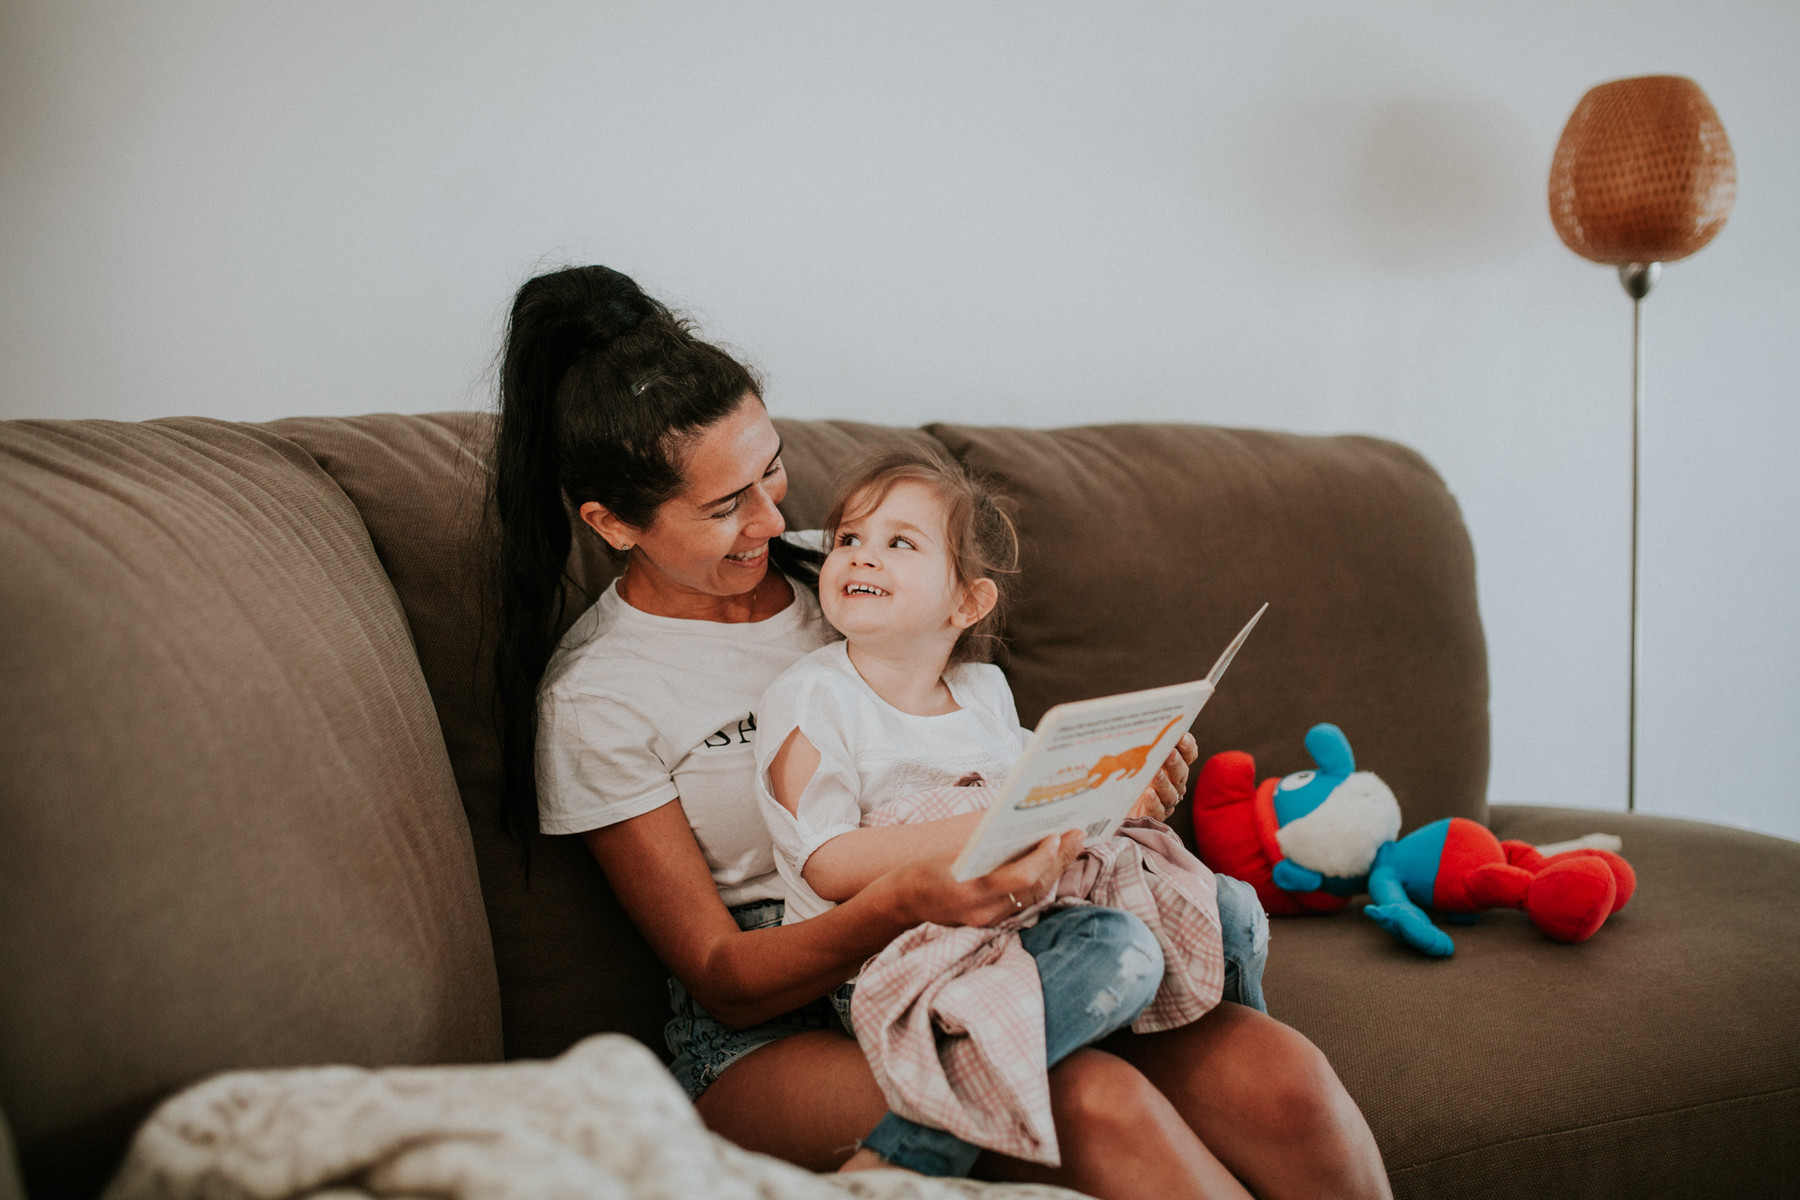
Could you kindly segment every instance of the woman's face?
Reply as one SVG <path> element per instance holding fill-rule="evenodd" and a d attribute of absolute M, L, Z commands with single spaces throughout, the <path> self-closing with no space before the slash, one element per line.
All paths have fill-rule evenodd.
<path fill-rule="evenodd" d="M 663 593 L 712 596 L 736 596 L 752 591 L 763 581 L 768 569 L 768 542 L 786 529 L 776 505 L 786 496 L 788 481 L 781 460 L 782 442 L 759 398 L 748 393 L 733 412 L 708 428 L 687 448 L 680 461 L 686 485 L 679 494 L 661 505 L 649 527 L 630 531 L 633 547 L 630 568 L 637 584 Z"/>

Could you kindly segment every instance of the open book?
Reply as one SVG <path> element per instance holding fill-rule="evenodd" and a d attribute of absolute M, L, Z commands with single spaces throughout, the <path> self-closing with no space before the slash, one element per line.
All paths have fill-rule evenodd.
<path fill-rule="evenodd" d="M 985 874 L 1051 835 L 1081 828 L 1092 842 L 1112 835 L 1215 691 L 1220 678 L 1268 606 L 1264 604 L 1230 643 L 1204 679 L 1059 705 L 1045 713 L 1024 753 L 1012 769 L 995 802 L 951 868 L 955 879 L 964 880 Z"/>

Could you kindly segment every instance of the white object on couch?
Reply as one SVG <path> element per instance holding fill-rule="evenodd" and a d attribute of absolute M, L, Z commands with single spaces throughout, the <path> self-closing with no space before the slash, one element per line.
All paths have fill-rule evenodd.
<path fill-rule="evenodd" d="M 1598 849 L 1618 853 L 1622 847 L 1622 839 L 1616 835 L 1594 832 L 1570 840 L 1538 846 L 1535 848 L 1547 858 L 1559 853 L 1583 849 Z"/>
<path fill-rule="evenodd" d="M 425 1195 L 473 1200 L 687 1200 L 692 1197 L 807 1200 L 953 1200 L 972 1197 L 1073 1198 L 1075 1193 L 1049 1187 L 932 1179 L 893 1169 L 825 1176 L 741 1149 L 706 1130 L 684 1093 L 650 1052 L 628 1036 L 604 1034 L 585 1039 L 556 1060 L 484 1065 L 366 1069 L 342 1066 L 225 1073 L 166 1100 L 140 1130 L 103 1200 L 143 1200 L 193 1196 L 271 1200 Z"/>

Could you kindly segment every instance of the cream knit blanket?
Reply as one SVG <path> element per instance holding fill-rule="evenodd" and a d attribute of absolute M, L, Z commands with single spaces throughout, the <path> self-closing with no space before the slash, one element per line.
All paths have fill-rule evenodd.
<path fill-rule="evenodd" d="M 435 1197 L 462 1200 L 771 1200 L 967 1200 L 974 1197 L 1071 1200 L 1076 1194 L 1054 1188 L 930 1179 L 889 1169 L 826 1177 L 741 1149 L 706 1130 L 684 1093 L 649 1051 L 623 1035 L 595 1035 L 555 1060 L 492 1065 L 366 1069 L 339 1066 L 223 1074 L 201 1083 L 165 1102 L 139 1131 L 104 1200 L 284 1200 L 288 1198 Z"/>

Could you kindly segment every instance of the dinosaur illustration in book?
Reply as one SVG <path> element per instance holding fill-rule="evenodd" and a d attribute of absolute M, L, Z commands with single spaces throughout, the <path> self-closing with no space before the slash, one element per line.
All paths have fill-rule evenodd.
<path fill-rule="evenodd" d="M 1166 724 L 1149 743 L 1134 747 L 1116 755 L 1107 755 L 1098 760 L 1088 773 L 1087 785 L 1090 789 L 1097 788 L 1113 777 L 1127 779 L 1133 777 L 1144 769 L 1151 751 L 1172 726 L 1181 719 L 1178 715 Z"/>
<path fill-rule="evenodd" d="M 1096 789 L 1114 778 L 1129 779 L 1141 772 L 1147 764 L 1149 755 L 1161 739 L 1182 718 L 1178 715 L 1167 723 L 1148 743 L 1130 748 L 1115 755 L 1106 755 L 1097 760 L 1083 777 L 1059 784 L 1047 785 L 1031 789 L 1017 807 L 1022 808 L 1032 807 Z"/>

